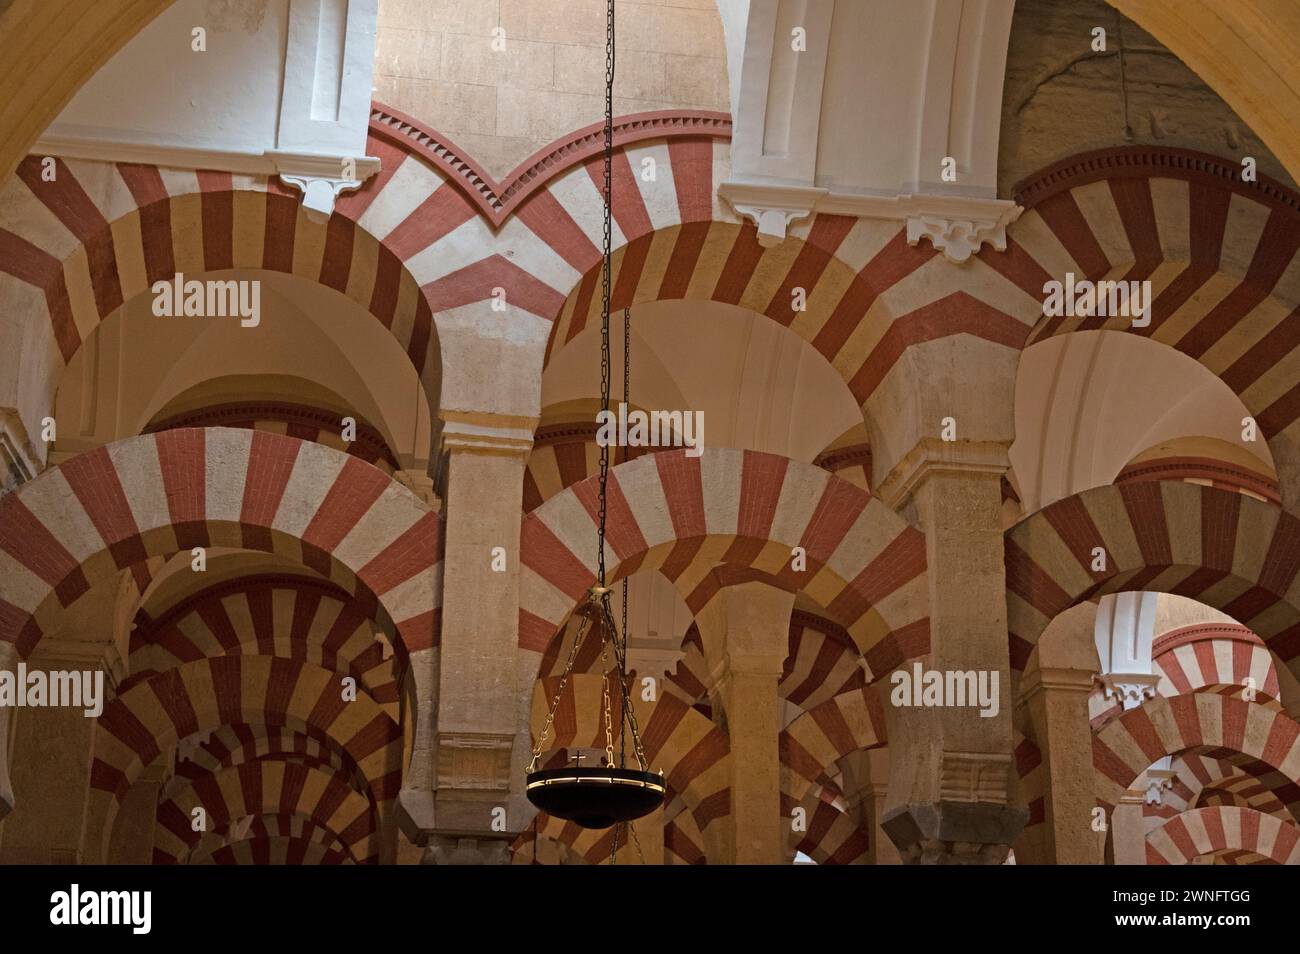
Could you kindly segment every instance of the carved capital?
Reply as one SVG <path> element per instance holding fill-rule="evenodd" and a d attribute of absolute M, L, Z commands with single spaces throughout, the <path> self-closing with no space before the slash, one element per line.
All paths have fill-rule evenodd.
<path fill-rule="evenodd" d="M 267 156 L 274 162 L 276 171 L 284 182 L 303 192 L 303 206 L 308 219 L 317 224 L 324 224 L 333 213 L 337 197 L 344 192 L 359 189 L 365 180 L 379 171 L 379 160 L 368 157 L 361 158 L 268 151 Z"/>
<path fill-rule="evenodd" d="M 912 210 L 907 218 L 907 241 L 914 246 L 927 237 L 935 249 L 941 251 L 948 260 L 956 264 L 966 263 L 986 242 L 999 252 L 1006 250 L 1006 227 L 1018 218 L 1023 209 L 1011 201 L 962 197 L 910 196 Z"/>
<path fill-rule="evenodd" d="M 426 849 L 420 864 L 435 865 L 509 865 L 509 842 L 505 840 L 479 837 L 468 837 L 457 834 L 434 834 L 429 837 Z"/>
<path fill-rule="evenodd" d="M 733 182 L 721 183 L 718 194 L 731 205 L 738 215 L 751 220 L 757 227 L 759 244 L 766 248 L 774 247 L 786 239 L 789 226 L 795 221 L 809 216 L 820 198 L 828 193 L 825 189 Z"/>
<path fill-rule="evenodd" d="M 1166 769 L 1149 769 L 1145 774 L 1143 799 L 1146 804 L 1155 805 L 1162 805 L 1164 792 L 1172 790 L 1173 780 L 1177 775 L 1174 771 Z"/>
<path fill-rule="evenodd" d="M 1118 701 L 1126 710 L 1140 706 L 1147 700 L 1156 696 L 1156 690 L 1160 677 L 1156 675 L 1144 673 L 1104 673 L 1097 676 L 1098 681 L 1104 689 L 1106 698 Z"/>

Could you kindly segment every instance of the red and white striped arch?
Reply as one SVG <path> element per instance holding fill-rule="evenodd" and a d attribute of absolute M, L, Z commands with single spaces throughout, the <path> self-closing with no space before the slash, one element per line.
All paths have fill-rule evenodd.
<path fill-rule="evenodd" d="M 717 565 L 809 595 L 846 629 L 874 674 L 884 673 L 904 659 L 928 652 L 924 537 L 878 500 L 821 469 L 769 454 L 711 447 L 696 459 L 676 451 L 648 455 L 610 469 L 606 561 L 611 579 L 655 568 L 675 583 L 693 612 L 704 607 L 720 586 Z M 595 581 L 597 478 L 590 478 L 556 495 L 524 518 L 521 534 L 520 646 L 540 654 Z M 807 569 L 792 569 L 792 553 L 796 546 L 806 549 Z"/>
<path fill-rule="evenodd" d="M 1021 184 L 1016 197 L 1027 210 L 1010 228 L 1006 253 L 981 253 L 981 259 L 1042 303 L 1044 283 L 1074 273 L 1077 279 L 1150 280 L 1155 298 L 1149 327 L 1132 328 L 1128 318 L 1043 316 L 1027 342 L 1079 330 L 1125 330 L 1164 343 L 1201 362 L 1240 397 L 1274 450 L 1286 504 L 1292 504 L 1295 485 L 1296 447 L 1300 434 L 1300 337 L 1295 312 L 1300 303 L 1300 195 L 1264 177 L 1255 183 L 1243 182 L 1238 161 L 1185 150 L 1137 146 L 1086 153 L 1065 159 Z"/>
<path fill-rule="evenodd" d="M 1215 758 L 1186 751 L 1172 760 L 1172 768 L 1175 774 L 1159 805 L 1145 804 L 1142 809 L 1150 825 L 1157 817 L 1166 817 L 1197 807 L 1219 804 L 1237 805 L 1277 816 L 1289 822 L 1295 818 L 1287 804 L 1300 796 L 1300 792 L 1282 773 L 1258 760 L 1236 753 L 1226 757 Z"/>
<path fill-rule="evenodd" d="M 179 664 L 205 657 L 260 654 L 290 659 L 301 659 L 343 676 L 355 677 L 357 686 L 398 717 L 398 679 L 404 666 L 380 627 L 339 588 L 307 578 L 284 576 L 267 578 L 255 576 L 224 582 L 194 594 L 156 619 L 136 626 L 131 632 L 128 670 L 132 675 L 119 686 L 119 691 Z"/>
<path fill-rule="evenodd" d="M 858 751 L 882 747 L 888 744 L 885 711 L 877 693 L 866 687 L 836 696 L 797 717 L 780 735 L 779 746 L 782 775 L 782 811 L 787 814 L 794 807 L 802 804 L 812 786 L 822 784 L 828 772 L 839 759 Z"/>
<path fill-rule="evenodd" d="M 1008 530 L 1004 539 L 1011 663 L 1022 672 L 1044 629 L 1056 615 L 1083 600 L 1108 593 L 1130 590 L 1167 592 L 1195 599 L 1223 612 L 1258 634 L 1273 653 L 1294 671 L 1300 668 L 1300 598 L 1296 594 L 1297 573 L 1300 569 L 1300 520 L 1276 506 L 1230 491 L 1175 481 L 1160 481 L 1093 488 L 1049 505 Z M 1105 570 L 1092 570 L 1097 547 L 1105 550 Z"/>
<path fill-rule="evenodd" d="M 1199 857 L 1225 851 L 1249 851 L 1276 864 L 1300 864 L 1300 829 L 1296 825 L 1251 809 L 1232 806 L 1215 806 L 1196 809 L 1176 816 L 1149 834 L 1146 840 L 1146 860 L 1148 865 L 1170 865 L 1187 864 Z"/>
<path fill-rule="evenodd" d="M 178 745 L 172 782 L 178 785 L 248 762 L 263 759 L 295 761 L 318 767 L 344 778 L 359 793 L 372 796 L 370 785 L 348 752 L 323 729 L 311 725 L 299 732 L 280 726 L 233 724 L 221 726 L 205 734 L 186 738 Z M 170 782 L 164 788 L 164 793 L 170 791 Z"/>
<path fill-rule="evenodd" d="M 107 704 L 98 722 L 91 769 L 86 845 L 92 859 L 102 859 L 117 810 L 138 775 L 174 745 L 222 726 L 249 725 L 281 726 L 302 734 L 321 733 L 346 754 L 367 786 L 366 801 L 382 808 L 397 796 L 403 767 L 403 733 L 393 719 L 365 693 L 345 702 L 339 676 L 305 663 L 262 656 L 230 656 L 187 663 L 137 685 Z M 235 767 L 263 764 L 256 760 L 238 763 Z"/>
<path fill-rule="evenodd" d="M 75 457 L 0 499 L 0 650 L 7 643 L 25 658 L 62 611 L 95 583 L 149 557 L 195 547 L 223 546 L 282 553 L 317 570 L 350 592 L 372 593 L 393 622 L 406 653 L 434 645 L 441 562 L 439 518 L 424 502 L 376 468 L 340 452 L 285 436 L 235 429 L 174 429 L 116 442 Z"/>
<path fill-rule="evenodd" d="M 1148 767 L 1165 756 L 1186 752 L 1224 758 L 1236 753 L 1258 761 L 1281 773 L 1291 784 L 1300 780 L 1300 725 L 1278 710 L 1214 694 L 1193 694 L 1171 698 L 1157 697 L 1113 720 L 1093 736 L 1093 758 L 1100 804 L 1111 810 L 1123 794 Z"/>
<path fill-rule="evenodd" d="M 1280 687 L 1274 658 L 1262 640 L 1247 627 L 1221 623 L 1204 623 L 1181 627 L 1159 636 L 1153 644 L 1153 662 L 1160 681 L 1156 688 L 1157 694 L 1169 696 L 1194 692 L 1212 691 L 1227 695 L 1234 695 L 1263 704 L 1279 704 Z"/>
<path fill-rule="evenodd" d="M 267 836 L 236 841 L 221 845 L 210 852 L 196 852 L 190 859 L 189 864 L 244 865 L 270 865 L 287 866 L 353 864 L 352 860 L 345 854 L 330 849 L 319 843 L 301 837 Z"/>
<path fill-rule="evenodd" d="M 158 806 L 153 858 L 155 864 L 182 864 L 199 842 L 201 833 L 193 830 L 193 809 L 203 808 L 208 832 L 219 835 L 228 834 L 232 823 L 250 815 L 282 813 L 309 821 L 332 835 L 358 863 L 377 863 L 379 856 L 380 840 L 379 821 L 371 804 L 334 775 L 298 762 L 254 761 L 211 775 L 180 788 Z"/>
<path fill-rule="evenodd" d="M 807 832 L 792 832 L 790 840 L 795 850 L 803 853 L 820 865 L 842 865 L 867 864 L 870 847 L 870 836 L 861 818 L 855 813 L 844 811 L 831 802 L 810 794 L 803 805 L 807 811 Z"/>

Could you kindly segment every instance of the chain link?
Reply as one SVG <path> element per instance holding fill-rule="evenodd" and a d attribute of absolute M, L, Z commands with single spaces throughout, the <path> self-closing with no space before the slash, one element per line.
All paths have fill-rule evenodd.
<path fill-rule="evenodd" d="M 552 701 L 542 730 L 534 747 L 528 769 L 529 774 L 535 770 L 546 741 L 552 727 L 555 715 L 573 668 L 580 647 L 591 624 L 590 615 L 584 614 L 584 618 L 572 645 L 556 692 Z"/>

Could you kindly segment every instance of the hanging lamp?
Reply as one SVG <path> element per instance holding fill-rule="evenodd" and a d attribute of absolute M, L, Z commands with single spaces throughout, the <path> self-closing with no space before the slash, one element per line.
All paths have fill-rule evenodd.
<path fill-rule="evenodd" d="M 649 770 L 628 690 L 626 655 L 627 609 L 627 579 L 623 580 L 622 628 L 615 622 L 606 575 L 605 550 L 609 445 L 600 447 L 599 506 L 597 526 L 597 584 L 590 588 L 582 613 L 583 618 L 568 655 L 561 679 L 535 746 L 526 778 L 526 796 L 534 806 L 550 815 L 590 829 L 602 829 L 644 817 L 663 803 L 667 789 L 663 774 Z M 581 646 L 594 624 L 602 644 L 602 710 L 605 738 L 605 766 L 581 766 L 579 756 L 573 766 L 541 770 L 537 766 Z M 610 321 L 611 279 L 611 177 L 613 146 L 613 87 L 615 64 L 615 0 L 607 0 L 606 73 L 604 139 L 604 216 L 603 227 L 601 394 L 603 411 L 609 411 L 611 386 Z M 630 311 L 625 308 L 623 327 L 624 361 L 624 403 L 628 400 L 630 381 Z M 613 705 L 619 707 L 619 754 L 616 765 L 613 738 Z M 627 768 L 626 749 L 629 736 L 638 768 Z M 607 668 L 611 649 L 616 663 L 614 673 Z M 618 839 L 616 831 L 611 854 L 617 853 Z"/>

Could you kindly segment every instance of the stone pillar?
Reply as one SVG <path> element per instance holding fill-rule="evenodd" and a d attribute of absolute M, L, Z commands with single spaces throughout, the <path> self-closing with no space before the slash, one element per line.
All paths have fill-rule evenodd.
<path fill-rule="evenodd" d="M 862 804 L 864 824 L 868 827 L 871 844 L 869 858 L 873 865 L 895 865 L 903 863 L 897 847 L 884 831 L 883 823 L 888 793 L 889 765 L 889 750 L 881 747 L 864 753 L 868 758 L 870 769 L 870 779 L 862 791 Z"/>
<path fill-rule="evenodd" d="M 721 847 L 724 864 L 786 864 L 786 820 L 781 816 L 779 745 L 781 707 L 778 686 L 788 648 L 790 616 L 795 595 L 760 581 L 724 587 L 697 618 L 711 672 L 710 684 L 717 718 L 730 736 L 731 806 Z"/>
<path fill-rule="evenodd" d="M 519 553 L 523 476 L 536 420 L 482 413 L 452 412 L 443 409 L 442 445 L 446 456 L 442 471 L 446 519 L 437 704 L 435 786 L 431 822 L 433 829 L 460 842 L 471 836 L 490 840 L 522 828 L 528 812 L 522 794 L 522 778 L 512 778 L 512 754 L 518 730 L 518 653 Z M 442 841 L 439 853 L 449 859 L 466 857 L 464 845 L 453 851 Z M 494 846 L 483 858 L 491 860 L 499 854 Z"/>
<path fill-rule="evenodd" d="M 171 777 L 175 761 L 173 753 L 167 752 L 144 770 L 132 786 L 117 811 L 111 833 L 107 861 L 111 864 L 152 865 L 158 803 L 164 788 Z"/>
<path fill-rule="evenodd" d="M 1081 669 L 1035 668 L 1026 675 L 1023 692 L 1044 764 L 1045 778 L 1044 862 L 1059 864 L 1097 864 L 1101 862 L 1099 834 L 1092 825 L 1096 800 L 1092 754 L 1092 736 L 1088 715 L 1088 697 L 1094 683 L 1095 672 Z"/>
<path fill-rule="evenodd" d="M 1129 791 L 1123 796 L 1111 815 L 1110 824 L 1112 845 L 1113 865 L 1146 865 L 1145 839 L 1146 835 L 1143 815 L 1144 793 L 1140 788 Z"/>
<path fill-rule="evenodd" d="M 84 705 L 56 706 L 49 705 L 17 707 L 12 714 L 12 777 L 15 805 L 0 834 L 0 864 L 77 864 L 81 862 L 96 719 L 86 715 Z M 101 673 L 100 705 L 105 704 L 113 687 L 103 662 L 106 646 L 102 643 L 46 638 L 26 662 L 27 673 L 67 671 Z"/>
<path fill-rule="evenodd" d="M 923 438 L 878 487 L 879 497 L 904 511 L 926 534 L 931 653 L 926 669 L 940 674 L 972 672 L 998 688 L 986 714 L 968 699 L 963 706 L 949 699 L 944 706 L 890 706 L 890 799 L 883 826 L 907 863 L 1002 863 L 1027 818 L 1027 810 L 1013 806 L 1010 797 L 1013 770 L 1010 673 L 1007 629 L 1000 481 L 1008 466 L 1005 444 Z"/>

